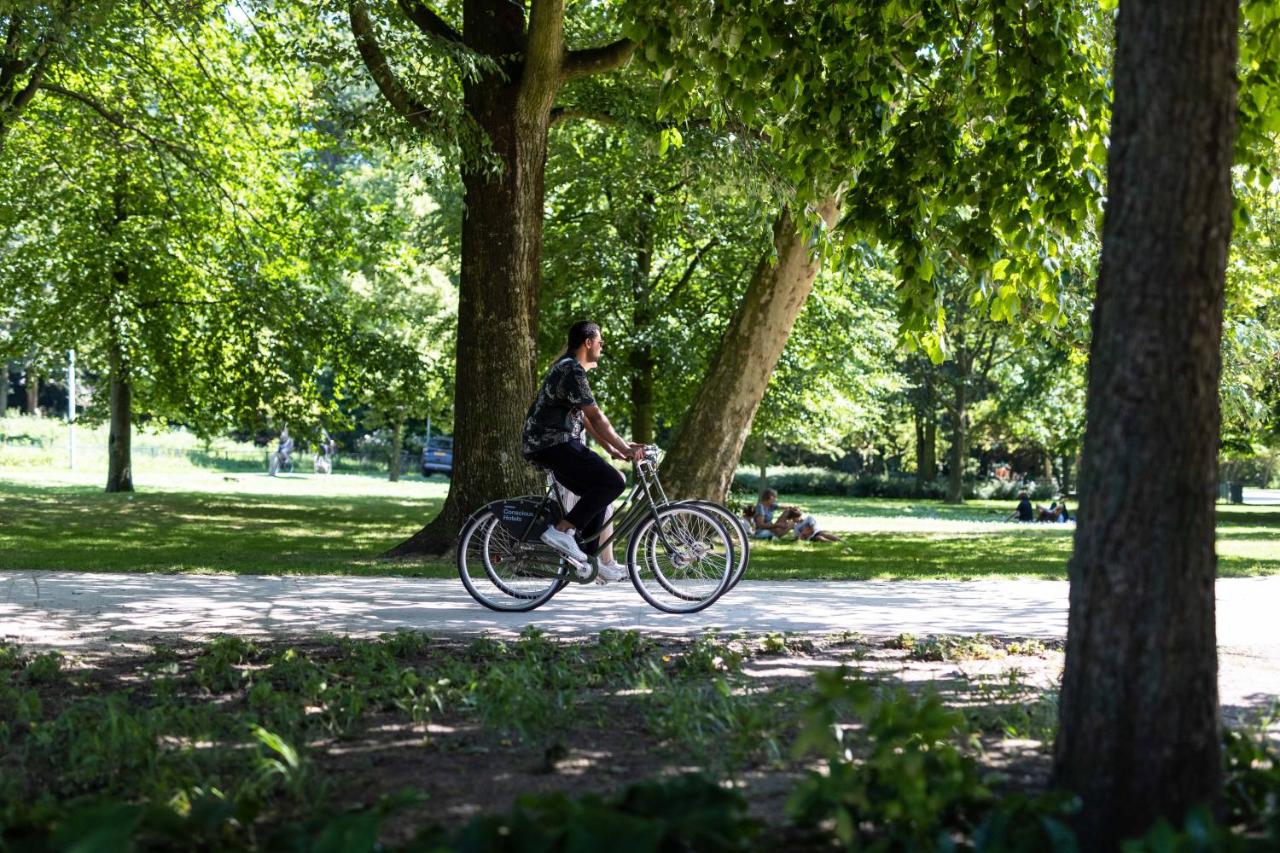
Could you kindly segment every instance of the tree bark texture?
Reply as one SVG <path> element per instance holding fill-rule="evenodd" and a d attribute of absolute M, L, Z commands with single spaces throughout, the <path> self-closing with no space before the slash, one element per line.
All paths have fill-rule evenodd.
<path fill-rule="evenodd" d="M 1188 806 L 1218 801 L 1221 784 L 1215 631 L 1215 500 L 1219 427 L 1220 344 L 1225 266 L 1232 225 L 1231 170 L 1236 118 L 1237 1 L 1226 0 L 1128 0 L 1120 5 L 1114 78 L 1115 94 L 1102 251 L 1092 328 L 1086 431 L 1079 475 L 1079 519 L 1070 571 L 1070 614 L 1054 781 L 1083 797 L 1078 825 L 1082 850 L 1115 850 L 1121 839 L 1143 832 L 1160 815 L 1179 821 Z"/>
<path fill-rule="evenodd" d="M 109 357 L 109 407 L 108 472 L 105 492 L 134 492 L 132 477 L 131 456 L 132 391 L 129 375 L 129 369 L 118 342 L 112 341 Z"/>
<path fill-rule="evenodd" d="M 10 365 L 6 360 L 0 363 L 0 418 L 4 417 L 7 413 L 9 401 L 10 379 Z"/>
<path fill-rule="evenodd" d="M 776 257 L 761 259 L 704 377 L 661 466 L 662 480 L 672 498 L 698 498 L 722 500 L 728 492 L 744 444 L 774 368 L 820 269 L 810 231 L 803 221 L 797 223 L 789 209 L 784 209 L 773 226 Z M 829 198 L 818 211 L 828 228 L 834 225 L 838 214 L 838 201 Z"/>

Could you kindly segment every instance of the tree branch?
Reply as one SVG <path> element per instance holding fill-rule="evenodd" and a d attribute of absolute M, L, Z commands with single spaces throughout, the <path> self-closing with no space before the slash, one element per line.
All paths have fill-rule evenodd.
<path fill-rule="evenodd" d="M 379 90 L 390 105 L 415 128 L 424 132 L 433 129 L 429 120 L 430 112 L 409 93 L 394 75 L 384 54 L 373 33 L 373 29 L 363 0 L 350 0 L 349 5 L 350 26 L 360 55 Z"/>
<path fill-rule="evenodd" d="M 562 67 L 562 76 L 565 81 L 617 69 L 627 63 L 638 46 L 637 42 L 624 38 L 605 46 L 568 51 Z"/>
<path fill-rule="evenodd" d="M 422 0 L 397 0 L 399 7 L 410 20 L 426 35 L 438 38 L 459 44 L 463 43 L 462 35 L 452 27 L 436 12 L 432 9 Z"/>
<path fill-rule="evenodd" d="M 48 59 L 46 55 L 35 67 L 25 87 L 14 96 L 8 111 L 14 116 L 19 114 L 25 109 L 36 93 L 42 86 L 43 79 L 48 67 Z"/>
<path fill-rule="evenodd" d="M 122 115 L 111 110 L 88 95 L 69 89 L 52 82 L 46 82 L 41 88 L 50 93 L 79 103 L 91 109 L 114 126 L 137 133 L 142 138 L 156 147 L 164 148 L 177 155 L 189 166 L 198 159 L 195 152 L 171 141 L 154 135 L 125 119 Z"/>
<path fill-rule="evenodd" d="M 562 71 L 564 60 L 563 31 L 564 13 L 564 0 L 531 0 L 529 15 L 528 32 L 521 78 L 521 101 L 527 103 L 532 110 L 549 110 L 562 81 Z"/>
<path fill-rule="evenodd" d="M 706 252 L 719 242 L 719 237 L 713 237 L 699 249 L 686 268 L 680 279 L 665 296 L 662 301 L 659 312 L 665 311 L 675 298 L 688 284 Z"/>

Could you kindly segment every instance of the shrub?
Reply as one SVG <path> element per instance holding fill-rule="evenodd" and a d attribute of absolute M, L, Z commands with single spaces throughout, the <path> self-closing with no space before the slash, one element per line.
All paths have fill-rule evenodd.
<path fill-rule="evenodd" d="M 1050 479 L 1038 481 L 1033 480 L 1021 481 L 994 478 L 978 481 L 965 487 L 967 496 L 985 500 L 1016 500 L 1020 492 L 1027 491 L 1032 500 L 1042 501 L 1054 499 L 1058 493 L 1058 485 L 1056 480 Z"/>
<path fill-rule="evenodd" d="M 947 829 L 973 826 L 977 811 L 995 800 L 980 778 L 977 762 L 958 748 L 956 742 L 966 736 L 962 714 L 944 707 L 937 695 L 916 696 L 902 689 L 883 692 L 842 668 L 815 676 L 816 696 L 805 715 L 805 724 L 794 750 L 800 755 L 816 752 L 827 759 L 827 774 L 811 772 L 794 791 L 787 808 L 800 823 L 811 826 L 832 825 L 839 841 L 851 850 L 871 845 L 881 849 L 929 849 Z"/>
<path fill-rule="evenodd" d="M 849 473 L 814 467 L 780 467 L 769 470 L 768 486 L 784 494 L 847 495 L 854 479 Z M 732 486 L 733 491 L 758 495 L 760 491 L 760 479 L 758 471 L 740 468 L 735 475 Z"/>
<path fill-rule="evenodd" d="M 902 499 L 941 499 L 944 495 L 944 485 L 938 481 L 919 482 L 915 477 L 907 475 L 857 475 L 818 467 L 780 467 L 769 469 L 768 486 L 783 494 L 799 494 Z M 740 468 L 735 475 L 732 486 L 734 492 L 747 494 L 753 498 L 760 492 L 760 477 L 757 469 Z"/>
<path fill-rule="evenodd" d="M 851 485 L 846 494 L 853 497 L 871 497 L 893 499 L 942 499 L 945 495 L 944 485 L 937 480 L 921 483 L 913 477 L 900 475 L 878 476 L 864 475 L 857 478 Z"/>

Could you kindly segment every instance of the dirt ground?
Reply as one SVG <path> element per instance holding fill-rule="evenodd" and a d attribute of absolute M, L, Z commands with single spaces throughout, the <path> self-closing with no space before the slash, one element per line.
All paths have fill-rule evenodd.
<path fill-rule="evenodd" d="M 410 787 L 423 793 L 425 800 L 392 816 L 383 827 L 384 841 L 403 842 L 424 826 L 437 824 L 454 829 L 479 814 L 507 811 L 522 795 L 554 792 L 609 795 L 635 782 L 708 768 L 708 756 L 689 754 L 677 739 L 657 739 L 644 716 L 653 706 L 633 701 L 614 684 L 585 687 L 574 699 L 575 712 L 545 733 L 526 738 L 485 726 L 474 708 L 446 707 L 424 724 L 413 724 L 401 713 L 367 712 L 355 731 L 306 743 L 306 754 L 334 802 L 373 804 L 380 796 Z M 774 735 L 778 748 L 761 751 L 734 765 L 710 768 L 744 791 L 752 816 L 765 824 L 772 835 L 786 834 L 785 805 L 798 779 L 816 765 L 788 754 L 799 711 L 807 701 L 815 672 L 845 664 L 876 681 L 938 691 L 952 706 L 965 710 L 978 737 L 979 759 L 996 791 L 1041 791 L 1049 780 L 1051 732 L 1063 659 L 1061 641 L 1004 637 L 943 637 L 935 639 L 844 634 L 740 635 L 725 639 L 746 653 L 737 690 L 768 693 L 790 708 Z M 77 690 L 108 691 L 143 685 L 155 662 L 153 642 L 133 640 L 78 650 L 64 667 L 80 675 Z M 319 659 L 334 655 L 332 645 L 312 637 L 256 643 L 264 655 L 292 647 L 301 654 Z M 202 646 L 162 638 L 167 657 L 182 666 L 198 654 Z M 431 655 L 464 655 L 471 638 L 431 638 Z M 1239 724 L 1257 719 L 1258 707 L 1230 706 L 1223 708 L 1225 722 Z M 687 650 L 685 639 L 658 639 L 655 654 Z M 66 686 L 44 698 L 50 710 L 76 694 Z M 1004 718 L 1018 719 L 1019 732 L 1006 732 Z M 573 644 L 573 638 L 556 638 L 555 642 Z"/>

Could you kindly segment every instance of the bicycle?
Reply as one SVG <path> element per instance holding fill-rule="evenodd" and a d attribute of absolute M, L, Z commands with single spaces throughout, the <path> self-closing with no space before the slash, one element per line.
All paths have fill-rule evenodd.
<path fill-rule="evenodd" d="M 571 582 L 587 584 L 597 580 L 601 553 L 612 543 L 627 540 L 626 563 L 633 586 L 651 606 L 668 613 L 694 613 L 711 605 L 728 589 L 738 568 L 737 533 L 731 533 L 712 511 L 682 502 L 667 502 L 657 477 L 657 448 L 650 446 L 643 459 L 634 463 L 633 487 L 612 520 L 612 533 L 599 537 L 589 554 L 589 571 L 581 577 L 560 553 L 540 541 L 541 532 L 564 516 L 553 477 L 549 474 L 546 493 L 493 501 L 472 514 L 459 533 L 458 558 L 459 575 L 469 594 L 480 604 L 496 611 L 527 612 L 540 607 Z"/>

